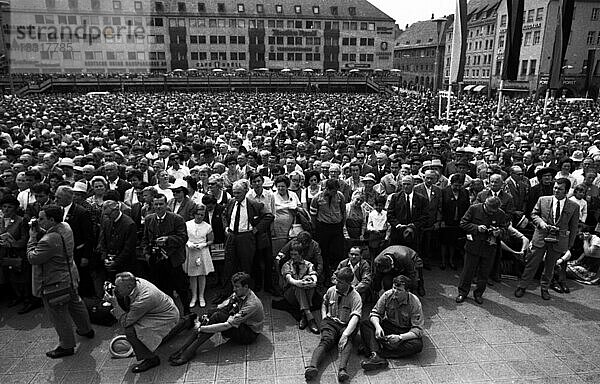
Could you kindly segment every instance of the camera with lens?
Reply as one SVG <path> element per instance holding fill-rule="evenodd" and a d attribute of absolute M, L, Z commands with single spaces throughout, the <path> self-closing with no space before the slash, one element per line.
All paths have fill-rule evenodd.
<path fill-rule="evenodd" d="M 500 229 L 497 227 L 491 226 L 493 227 L 488 227 L 486 228 L 487 240 L 488 245 L 492 245 L 493 246 L 497 245 L 497 240 L 495 235 L 494 234 L 495 230 L 496 231 Z"/>
<path fill-rule="evenodd" d="M 104 284 L 104 290 L 106 294 L 110 296 L 114 296 L 115 285 L 109 281 L 105 281 Z"/>

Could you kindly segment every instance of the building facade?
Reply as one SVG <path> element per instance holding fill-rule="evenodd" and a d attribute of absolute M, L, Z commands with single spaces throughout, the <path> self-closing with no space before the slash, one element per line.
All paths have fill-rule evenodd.
<path fill-rule="evenodd" d="M 373 69 L 392 69 L 395 26 L 394 20 L 365 0 L 318 1 L 314 0 L 203 1 L 65 0 L 12 0 L 9 13 L 4 15 L 3 33 L 9 42 L 10 63 L 12 72 L 60 73 L 87 73 L 164 72 L 179 69 L 220 69 L 232 71 L 238 68 L 280 70 L 284 68 L 324 71 L 328 69 L 340 70 L 356 68 Z"/>
<path fill-rule="evenodd" d="M 471 1 L 468 3 L 467 20 L 468 26 L 466 56 L 462 88 L 467 91 L 482 92 L 489 93 L 492 81 L 495 44 L 495 38 L 497 30 L 497 19 L 500 0 L 490 0 L 486 1 Z M 452 26 L 450 26 L 446 35 L 445 66 L 444 74 L 445 84 L 448 84 L 450 62 L 452 51 Z"/>
<path fill-rule="evenodd" d="M 398 38 L 394 50 L 394 68 L 398 69 L 402 78 L 402 87 L 412 89 L 440 89 L 442 84 L 443 68 L 443 60 L 445 49 L 445 33 L 448 23 L 452 21 L 445 18 L 417 22 L 408 27 Z"/>

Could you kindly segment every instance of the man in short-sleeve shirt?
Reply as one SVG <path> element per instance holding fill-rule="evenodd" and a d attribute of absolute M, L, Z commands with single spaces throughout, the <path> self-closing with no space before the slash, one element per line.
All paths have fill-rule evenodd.
<path fill-rule="evenodd" d="M 352 347 L 351 342 L 353 337 L 357 330 L 362 311 L 362 303 L 360 295 L 351 285 L 354 278 L 354 273 L 350 267 L 344 267 L 335 273 L 336 285 L 329 288 L 323 298 L 321 329 L 321 339 L 319 344 L 313 352 L 310 364 L 305 371 L 305 377 L 308 382 L 318 375 L 318 365 L 324 355 L 337 344 L 340 356 L 338 378 L 341 383 L 349 378 L 346 368 Z"/>
<path fill-rule="evenodd" d="M 185 364 L 194 357 L 197 349 L 215 333 L 221 332 L 224 337 L 240 344 L 249 344 L 254 341 L 262 330 L 264 319 L 264 310 L 261 301 L 249 287 L 250 277 L 246 272 L 238 272 L 231 277 L 234 292 L 229 298 L 217 306 L 217 312 L 212 314 L 207 324 L 201 325 L 177 352 L 170 356 L 169 360 L 172 365 L 176 366 Z"/>
<path fill-rule="evenodd" d="M 372 310 L 369 319 L 362 321 L 360 326 L 361 336 L 366 352 L 370 358 L 360 363 L 364 370 L 373 370 L 387 367 L 388 363 L 382 355 L 395 358 L 404 357 L 419 353 L 423 347 L 422 339 L 424 322 L 424 318 L 421 304 L 417 296 L 407 291 L 406 286 L 410 284 L 410 279 L 400 274 L 393 279 L 393 288 L 387 291 L 381 296 Z"/>

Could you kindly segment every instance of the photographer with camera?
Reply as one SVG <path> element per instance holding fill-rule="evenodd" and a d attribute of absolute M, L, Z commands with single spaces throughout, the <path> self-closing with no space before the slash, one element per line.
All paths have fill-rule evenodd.
<path fill-rule="evenodd" d="M 237 272 L 231 278 L 234 293 L 217 306 L 217 310 L 208 319 L 205 315 L 198 327 L 179 350 L 170 356 L 169 360 L 171 365 L 175 366 L 184 365 L 194 357 L 198 348 L 215 334 L 221 332 L 222 336 L 244 345 L 253 343 L 262 331 L 264 319 L 264 311 L 262 303 L 249 286 L 251 279 L 246 272 Z"/>
<path fill-rule="evenodd" d="M 567 193 L 571 186 L 571 182 L 564 177 L 555 181 L 553 189 L 553 196 L 541 196 L 532 210 L 531 218 L 536 228 L 532 238 L 532 255 L 528 260 L 520 280 L 514 294 L 518 299 L 524 295 L 527 287 L 534 277 L 540 263 L 544 261 L 544 268 L 541 279 L 541 295 L 543 300 L 550 300 L 550 295 L 548 290 L 557 260 L 568 250 L 573 247 L 578 231 L 580 208 L 578 204 L 566 198 Z"/>
<path fill-rule="evenodd" d="M 460 228 L 465 231 L 467 239 L 465 246 L 465 252 L 464 263 L 458 286 L 458 294 L 455 300 L 458 304 L 464 302 L 471 288 L 473 278 L 477 270 L 477 286 L 473 293 L 474 300 L 479 304 L 483 303 L 482 296 L 486 288 L 489 273 L 501 243 L 501 239 L 505 236 L 509 221 L 508 215 L 500 208 L 501 200 L 495 196 L 488 196 L 483 203 L 471 205 L 460 222 Z"/>
<path fill-rule="evenodd" d="M 159 357 L 154 353 L 165 337 L 180 323 L 179 312 L 172 299 L 153 284 L 141 278 L 137 278 L 129 272 L 118 273 L 114 285 L 105 282 L 105 293 L 104 300 L 110 302 L 113 308 L 111 312 L 123 328 L 126 336 L 134 351 L 137 360 L 142 362 L 133 366 L 132 373 L 141 373 L 161 364 Z"/>
<path fill-rule="evenodd" d="M 45 353 L 49 358 L 58 358 L 73 355 L 76 343 L 72 325 L 72 321 L 76 326 L 78 335 L 90 338 L 94 338 L 94 330 L 92 329 L 87 309 L 77 292 L 79 281 L 79 274 L 73 258 L 74 250 L 74 237 L 70 225 L 63 221 L 63 209 L 56 205 L 46 205 L 40 209 L 38 220 L 30 223 L 29 241 L 27 247 L 27 257 L 33 268 L 33 292 L 35 296 L 41 297 L 46 311 L 59 337 L 59 346 L 55 349 Z"/>

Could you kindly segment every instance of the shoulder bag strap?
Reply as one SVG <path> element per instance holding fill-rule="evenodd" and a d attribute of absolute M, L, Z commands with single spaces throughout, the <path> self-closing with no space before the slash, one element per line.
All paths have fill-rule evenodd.
<path fill-rule="evenodd" d="M 67 268 L 69 273 L 71 289 L 72 288 L 74 289 L 73 279 L 71 269 L 69 257 L 66 246 L 65 241 L 63 236 L 59 234 L 61 238 L 64 254 L 65 252 L 66 262 Z"/>

